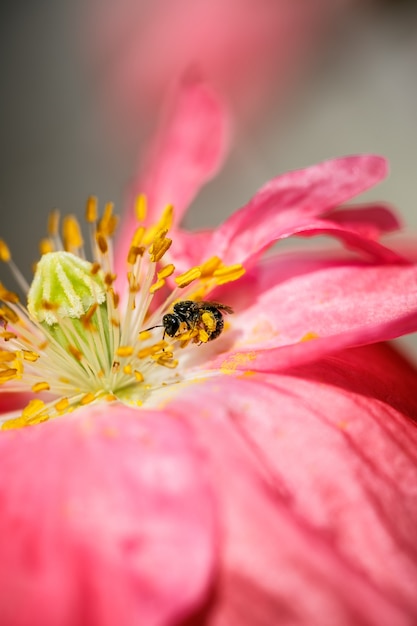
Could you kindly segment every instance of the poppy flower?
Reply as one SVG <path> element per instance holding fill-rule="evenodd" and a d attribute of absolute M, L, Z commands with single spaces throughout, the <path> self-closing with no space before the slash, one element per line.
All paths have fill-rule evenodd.
<path fill-rule="evenodd" d="M 280 176 L 267 183 L 247 204 L 214 230 L 190 234 L 178 224 L 186 205 L 221 160 L 223 141 L 210 141 L 210 150 L 199 149 L 220 110 L 209 92 L 197 85 L 187 92 L 142 179 L 143 193 L 126 219 L 117 247 L 112 242 L 117 223 L 110 204 L 100 216 L 95 198 L 86 204 L 92 255 L 88 261 L 79 225 L 72 216 L 64 219 L 60 237 L 56 214 L 52 214 L 25 308 L 15 293 L 2 286 L 0 376 L 2 381 L 0 451 L 0 621 L 3 626 L 189 625 L 354 624 L 410 625 L 416 621 L 417 548 L 416 535 L 417 429 L 416 370 L 385 341 L 417 329 L 417 268 L 406 257 L 380 243 L 380 236 L 399 227 L 396 216 L 385 206 L 339 207 L 386 176 L 385 159 L 371 155 L 344 157 Z M 260 257 L 269 246 L 286 236 L 334 236 L 349 249 L 297 252 Z M 2 241 L 0 252 L 24 290 L 25 284 Z M 206 103 L 195 118 L 183 117 L 191 102 Z M 165 204 L 168 192 L 178 211 Z"/>

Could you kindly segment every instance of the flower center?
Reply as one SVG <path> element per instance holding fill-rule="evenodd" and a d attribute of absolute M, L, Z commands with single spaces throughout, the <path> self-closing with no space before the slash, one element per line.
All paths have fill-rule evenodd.
<path fill-rule="evenodd" d="M 119 401 L 140 407 L 160 388 L 176 383 L 184 377 L 183 354 L 201 344 L 216 339 L 223 330 L 223 314 L 233 312 L 227 305 L 206 300 L 207 294 L 217 285 L 238 279 L 245 270 L 239 265 L 226 267 L 216 256 L 176 277 L 174 264 L 162 262 L 173 241 L 167 237 L 173 218 L 173 209 L 168 205 L 157 223 L 145 228 L 146 200 L 142 196 L 137 199 L 136 212 L 139 223 L 132 239 L 128 255 L 126 276 L 116 281 L 113 265 L 113 237 L 117 223 L 111 204 L 107 204 L 99 220 L 96 199 L 91 197 L 87 203 L 86 220 L 90 227 L 91 263 L 85 259 L 84 246 L 80 227 L 73 216 L 64 217 L 60 237 L 59 232 L 59 216 L 55 211 L 49 218 L 47 237 L 40 244 L 41 258 L 37 264 L 33 281 L 29 287 L 12 260 L 6 244 L 0 240 L 0 260 L 8 263 L 20 287 L 27 292 L 27 308 L 21 304 L 17 295 L 0 285 L 0 320 L 3 345 L 0 351 L 0 381 L 9 391 L 31 393 L 33 397 L 22 411 L 8 416 L 2 425 L 2 429 L 33 425 L 96 401 Z"/>

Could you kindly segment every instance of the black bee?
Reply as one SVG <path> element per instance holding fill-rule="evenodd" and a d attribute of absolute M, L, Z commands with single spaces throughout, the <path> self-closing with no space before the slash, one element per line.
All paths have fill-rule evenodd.
<path fill-rule="evenodd" d="M 183 323 L 189 330 L 193 330 L 197 327 L 203 328 L 209 337 L 208 342 L 216 339 L 221 333 L 224 327 L 223 313 L 233 314 L 233 309 L 230 307 L 217 302 L 184 300 L 176 303 L 173 308 L 173 313 L 165 314 L 162 319 L 162 324 L 152 327 L 146 330 L 151 330 L 157 327 L 164 327 L 164 332 L 163 339 L 167 335 L 170 337 L 175 337 Z M 214 321 L 214 328 L 210 329 L 203 321 L 203 313 L 209 313 Z"/>

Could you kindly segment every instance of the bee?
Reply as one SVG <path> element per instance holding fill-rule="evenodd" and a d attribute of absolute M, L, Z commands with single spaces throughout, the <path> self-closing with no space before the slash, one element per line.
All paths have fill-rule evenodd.
<path fill-rule="evenodd" d="M 157 327 L 164 327 L 163 340 L 167 334 L 171 338 L 175 337 L 183 324 L 191 331 L 197 328 L 201 328 L 207 333 L 208 337 L 207 341 L 211 341 L 217 338 L 223 330 L 224 324 L 223 313 L 233 314 L 233 308 L 217 302 L 184 300 L 176 303 L 173 307 L 173 312 L 165 314 L 162 319 L 162 324 L 151 327 L 147 331 Z M 207 324 L 204 320 L 205 313 L 209 315 L 211 319 L 211 323 Z"/>

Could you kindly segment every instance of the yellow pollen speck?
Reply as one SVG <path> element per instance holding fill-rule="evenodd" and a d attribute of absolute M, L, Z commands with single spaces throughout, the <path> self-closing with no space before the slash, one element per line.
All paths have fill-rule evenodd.
<path fill-rule="evenodd" d="M 197 266 L 189 270 L 178 276 L 174 279 L 179 288 L 183 288 L 187 286 L 192 282 L 197 279 L 201 277 L 201 268 Z"/>
<path fill-rule="evenodd" d="M 229 374 L 234 373 L 239 365 L 244 365 L 256 359 L 256 352 L 248 352 L 246 353 L 237 353 L 231 356 L 224 361 L 221 366 L 220 371 L 225 374 Z"/>
<path fill-rule="evenodd" d="M 205 343 L 209 341 L 209 334 L 203 329 L 199 329 L 198 336 L 199 341 Z"/>
<path fill-rule="evenodd" d="M 38 382 L 32 386 L 32 391 L 35 393 L 37 393 L 50 390 L 50 385 L 46 382 Z"/>
<path fill-rule="evenodd" d="M 319 338 L 319 335 L 313 331 L 309 331 L 301 338 L 300 342 L 304 342 L 312 340 Z"/>
<path fill-rule="evenodd" d="M 132 366 L 130 364 L 123 366 L 123 373 L 127 375 L 131 375 L 132 373 Z"/>
<path fill-rule="evenodd" d="M 9 248 L 8 247 L 4 240 L 0 239 L 0 260 L 4 262 L 9 262 L 11 257 Z"/>
<path fill-rule="evenodd" d="M 208 331 L 212 332 L 215 330 L 216 326 L 216 321 L 212 313 L 208 312 L 204 312 L 201 317 L 203 323 L 208 330 Z"/>

